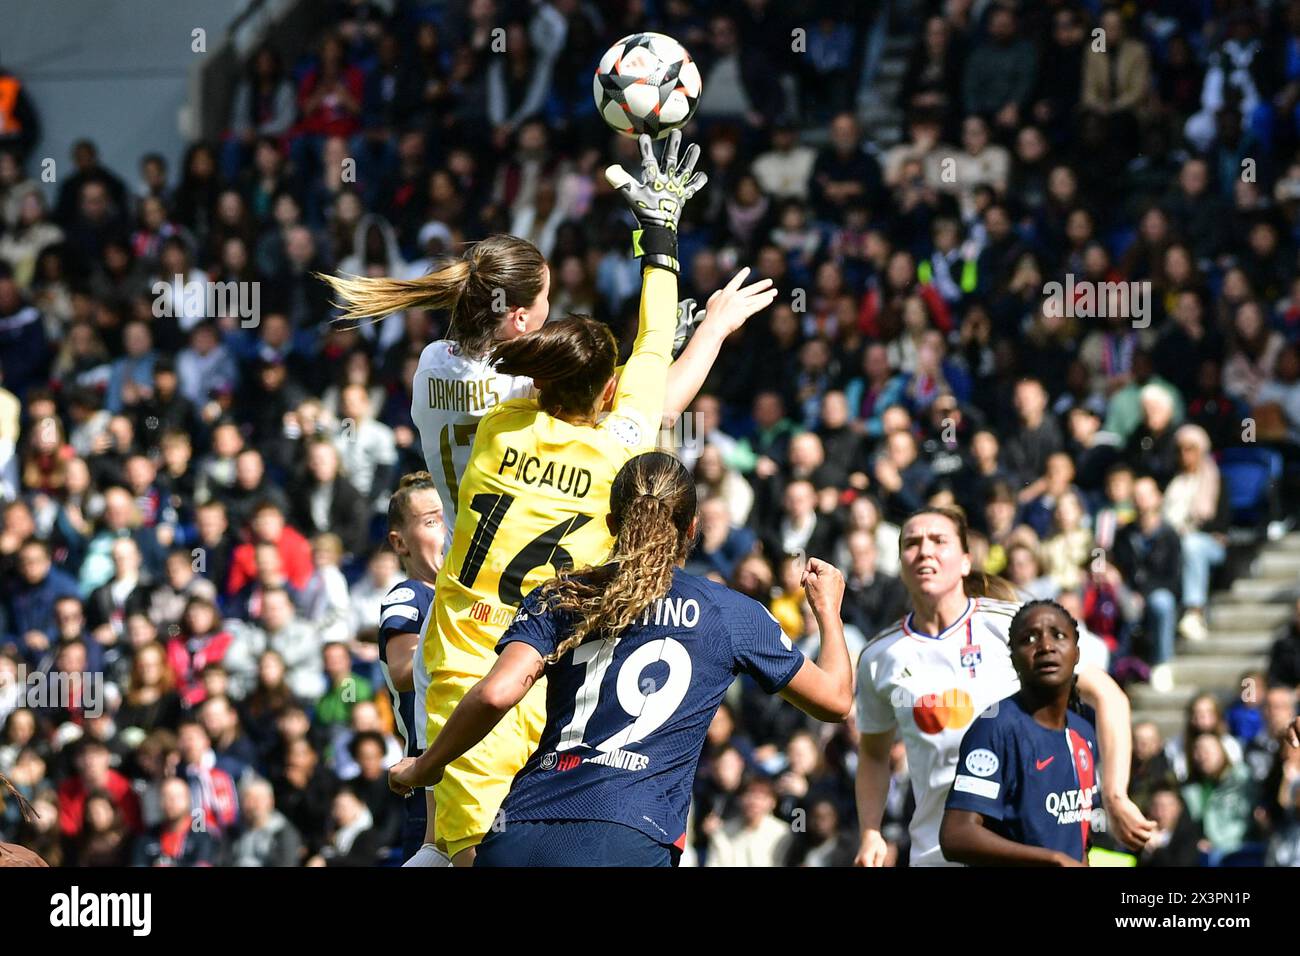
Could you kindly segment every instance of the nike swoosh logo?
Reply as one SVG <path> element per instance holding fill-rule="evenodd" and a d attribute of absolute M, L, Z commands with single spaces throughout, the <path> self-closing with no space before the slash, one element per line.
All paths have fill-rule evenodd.
<path fill-rule="evenodd" d="M 1049 765 L 1054 759 L 1054 755 L 1042 760 L 1036 760 L 1036 769 L 1040 771 Z"/>

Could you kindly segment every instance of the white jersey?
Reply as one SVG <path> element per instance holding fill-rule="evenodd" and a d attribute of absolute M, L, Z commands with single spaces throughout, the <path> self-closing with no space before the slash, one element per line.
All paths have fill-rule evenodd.
<path fill-rule="evenodd" d="M 955 778 L 961 740 L 972 721 L 987 708 L 1018 691 L 1019 683 L 1009 652 L 1009 625 L 1020 604 L 980 597 L 968 600 L 967 611 L 939 635 L 930 636 L 914 630 L 911 613 L 873 639 L 860 655 L 857 673 L 857 721 L 859 733 L 874 734 L 898 729 L 906 748 L 910 778 L 916 805 L 910 826 L 912 867 L 952 865 L 940 852 L 939 831 L 947 796 Z"/>
<path fill-rule="evenodd" d="M 459 489 L 470 455 L 479 420 L 488 410 L 509 399 L 529 397 L 534 394 L 533 380 L 529 377 L 505 375 L 497 372 L 486 358 L 473 359 L 463 356 L 456 344 L 448 340 L 438 340 L 427 345 L 421 354 L 413 385 L 411 415 L 418 430 L 427 468 L 432 476 L 442 500 L 447 531 L 444 553 L 449 552 L 456 519 Z"/>

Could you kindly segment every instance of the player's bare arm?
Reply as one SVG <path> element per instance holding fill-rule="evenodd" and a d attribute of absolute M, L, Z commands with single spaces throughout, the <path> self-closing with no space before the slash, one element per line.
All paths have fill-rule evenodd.
<path fill-rule="evenodd" d="M 885 865 L 887 845 L 881 831 L 890 778 L 889 756 L 895 736 L 894 729 L 885 732 L 859 735 L 859 757 L 855 783 L 855 797 L 860 824 L 860 847 L 854 862 L 857 867 L 880 867 Z"/>
<path fill-rule="evenodd" d="M 802 581 L 819 626 L 821 645 L 817 662 L 806 659 L 800 669 L 780 693 L 783 699 L 820 720 L 840 723 L 847 718 L 853 706 L 852 679 L 852 665 L 845 641 L 840 612 L 845 583 L 842 573 L 827 562 L 811 558 Z"/>
<path fill-rule="evenodd" d="M 413 667 L 415 650 L 419 642 L 419 634 L 402 632 L 393 634 L 387 638 L 385 653 L 388 664 L 388 671 L 394 687 L 399 692 L 414 691 Z"/>
<path fill-rule="evenodd" d="M 1060 851 L 1018 843 L 1001 836 L 986 827 L 983 816 L 977 812 L 950 808 L 945 811 L 940 832 L 940 843 L 944 857 L 949 860 L 969 865 L 1075 867 L 1087 865 Z"/>
<path fill-rule="evenodd" d="M 1155 829 L 1155 823 L 1147 819 L 1127 795 L 1131 764 L 1132 724 L 1129 700 L 1115 681 L 1097 668 L 1081 667 L 1078 671 L 1077 688 L 1081 699 L 1090 705 L 1097 714 L 1098 743 L 1102 760 L 1103 798 L 1109 823 L 1118 839 L 1131 849 L 1140 850 L 1150 838 Z"/>
<path fill-rule="evenodd" d="M 393 767 L 389 774 L 390 789 L 402 796 L 409 795 L 415 788 L 435 786 L 442 777 L 443 769 L 486 737 L 503 717 L 522 700 L 544 671 L 544 661 L 535 649 L 516 641 L 505 648 L 488 674 L 469 691 L 456 707 L 443 729 L 419 758 L 407 758 Z"/>

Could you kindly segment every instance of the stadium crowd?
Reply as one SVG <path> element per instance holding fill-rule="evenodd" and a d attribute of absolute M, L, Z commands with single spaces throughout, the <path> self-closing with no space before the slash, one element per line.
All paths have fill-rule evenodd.
<path fill-rule="evenodd" d="M 1106 642 L 1116 677 L 1166 688 L 1180 643 L 1204 638 L 1210 582 L 1229 572 L 1227 529 L 1281 518 L 1297 501 L 1283 480 L 1244 512 L 1230 507 L 1232 474 L 1268 455 L 1291 475 L 1300 452 L 1300 2 L 938 2 L 894 5 L 915 29 L 900 95 L 906 134 L 883 150 L 867 139 L 854 112 L 879 3 L 563 1 L 342 2 L 310 53 L 287 63 L 273 39 L 249 58 L 221 141 L 192 143 L 178 169 L 147 152 L 134 170 L 109 170 L 86 139 L 52 194 L 32 178 L 33 144 L 0 143 L 0 769 L 39 811 L 31 822 L 0 792 L 0 838 L 33 847 L 53 864 L 373 865 L 392 856 L 403 809 L 385 779 L 400 750 L 374 644 L 380 598 L 403 572 L 384 542 L 384 507 L 401 474 L 425 466 L 410 414 L 412 376 L 421 347 L 445 331 L 446 314 L 414 311 L 355 328 L 335 322 L 318 270 L 414 277 L 478 237 L 505 231 L 535 241 L 552 263 L 551 313 L 589 312 L 625 334 L 635 325 L 640 268 L 625 247 L 625 214 L 600 173 L 613 160 L 635 165 L 635 143 L 613 136 L 591 107 L 590 71 L 612 38 L 650 28 L 678 37 L 701 63 L 704 97 L 686 137 L 702 143 L 709 184 L 681 224 L 682 295 L 705 299 L 743 264 L 775 280 L 783 295 L 733 338 L 673 439 L 701 489 L 702 537 L 691 565 L 762 601 L 801 648 L 816 648 L 817 629 L 799 588 L 800 554 L 831 559 L 849 578 L 843 613 L 853 653 L 905 609 L 898 573 L 898 522 L 922 503 L 958 503 L 972 519 L 975 563 L 1035 597 L 1055 597 Z M 1133 796 L 1160 828 L 1141 865 L 1192 865 L 1238 859 L 1300 865 L 1300 753 L 1281 741 L 1300 687 L 1300 605 L 1252 699 L 1194 698 L 1182 733 L 1165 741 L 1152 723 L 1135 726 Z M 697 780 L 689 860 L 706 865 L 848 865 L 855 852 L 855 727 L 821 725 L 741 680 L 713 723 Z M 1044 292 L 1069 274 L 1076 283 L 1144 283 L 1145 309 L 1097 318 Z M 905 755 L 897 744 L 887 817 L 890 843 L 905 862 L 910 801 Z M 38 675 L 73 675 L 83 707 L 33 700 Z M 237 282 L 241 298 L 216 311 L 186 284 Z"/>

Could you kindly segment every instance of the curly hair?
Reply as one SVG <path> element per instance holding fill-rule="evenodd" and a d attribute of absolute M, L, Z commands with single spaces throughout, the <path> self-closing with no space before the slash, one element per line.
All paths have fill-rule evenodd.
<path fill-rule="evenodd" d="M 628 460 L 618 472 L 611 487 L 610 508 L 617 535 L 608 563 L 598 568 L 566 569 L 542 585 L 542 598 L 548 608 L 573 614 L 577 620 L 570 633 L 546 660 L 552 664 L 593 635 L 607 637 L 619 633 L 650 605 L 671 590 L 673 568 L 691 550 L 690 528 L 696 512 L 696 489 L 688 471 L 674 456 L 661 452 L 648 452 Z"/>

